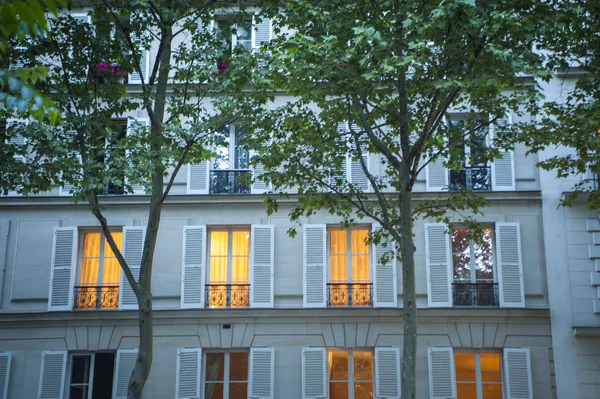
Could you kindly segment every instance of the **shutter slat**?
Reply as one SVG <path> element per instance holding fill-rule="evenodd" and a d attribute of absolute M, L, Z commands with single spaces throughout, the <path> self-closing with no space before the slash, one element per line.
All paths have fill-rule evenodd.
<path fill-rule="evenodd" d="M 75 269 L 76 252 L 77 244 L 77 227 L 57 227 L 54 231 L 54 240 L 49 294 L 48 309 L 50 311 L 71 310 L 72 302 L 72 292 L 73 284 L 72 280 Z"/>
<path fill-rule="evenodd" d="M 375 364 L 376 386 L 376 397 L 384 397 L 387 399 L 400 399 L 400 352 L 399 348 L 375 348 Z"/>
<path fill-rule="evenodd" d="M 441 399 L 456 398 L 456 390 L 455 373 L 453 352 L 452 348 L 428 348 L 428 355 L 429 376 L 430 394 L 431 399 Z"/>
<path fill-rule="evenodd" d="M 8 399 L 8 393 L 10 376 L 12 356 L 12 352 L 4 352 L 0 354 L 0 399 Z"/>
<path fill-rule="evenodd" d="M 514 152 L 511 150 L 500 150 L 501 158 L 496 159 L 491 163 L 492 175 L 492 191 L 512 191 L 516 190 L 514 160 Z M 503 118 L 498 118 L 495 123 L 490 125 L 489 133 L 490 139 L 494 139 L 496 133 L 506 129 L 512 124 L 512 118 L 510 114 L 508 114 Z"/>
<path fill-rule="evenodd" d="M 272 399 L 274 396 L 274 348 L 250 348 L 249 391 L 250 389 L 249 397 L 261 399 Z"/>
<path fill-rule="evenodd" d="M 181 308 L 204 308 L 204 278 L 206 267 L 206 225 L 199 226 L 184 226 L 183 235 L 183 252 L 182 279 Z"/>
<path fill-rule="evenodd" d="M 326 225 L 304 225 L 303 231 L 304 249 L 303 247 L 304 257 L 304 307 L 326 307 L 326 265 L 325 261 L 326 257 Z"/>
<path fill-rule="evenodd" d="M 396 255 L 396 248 L 392 241 L 383 238 L 378 245 L 373 244 L 371 249 L 373 253 L 373 269 L 374 307 L 397 307 L 397 289 L 396 270 L 397 266 Z M 392 258 L 385 265 L 380 261 L 389 250 L 393 252 Z M 373 224 L 373 231 L 375 232 L 381 228 L 379 224 Z"/>
<path fill-rule="evenodd" d="M 525 307 L 521 253 L 520 228 L 519 223 L 496 223 L 496 240 L 499 281 L 500 307 L 512 307 L 521 308 Z"/>
<path fill-rule="evenodd" d="M 443 191 L 447 190 L 449 176 L 448 175 L 449 173 L 447 168 L 443 165 L 445 158 L 439 156 L 430 162 L 426 166 L 426 190 L 432 192 Z"/>
<path fill-rule="evenodd" d="M 203 161 L 198 164 L 192 164 L 188 165 L 187 194 L 209 194 L 209 182 L 210 166 L 209 161 Z"/>
<path fill-rule="evenodd" d="M 137 349 L 121 349 L 117 351 L 116 363 L 113 380 L 113 399 L 127 399 L 127 394 L 129 382 L 136 362 L 138 351 Z"/>
<path fill-rule="evenodd" d="M 326 357 L 326 348 L 303 348 L 302 353 L 302 395 L 303 399 L 312 399 L 325 398 L 327 394 Z"/>
<path fill-rule="evenodd" d="M 251 307 L 273 307 L 274 302 L 274 226 L 270 225 L 252 225 L 251 230 L 251 283 L 250 288 L 251 292 L 250 303 Z"/>
<path fill-rule="evenodd" d="M 67 351 L 42 351 L 42 362 L 40 380 L 40 386 L 38 396 L 39 399 L 63 399 L 63 394 L 65 373 L 67 357 Z"/>
<path fill-rule="evenodd" d="M 530 354 L 529 349 L 515 348 L 504 348 L 504 366 L 506 374 L 506 384 L 508 396 L 509 399 L 533 399 L 531 373 Z"/>
<path fill-rule="evenodd" d="M 271 39 L 271 19 L 263 17 L 259 23 L 256 19 L 257 18 L 253 18 L 252 45 L 253 48 L 258 48 L 264 43 L 268 43 Z"/>
<path fill-rule="evenodd" d="M 200 397 L 200 380 L 201 358 L 201 348 L 187 348 L 178 350 L 177 376 L 176 385 L 177 399 L 196 399 Z"/>
<path fill-rule="evenodd" d="M 259 163 L 254 166 L 252 172 L 252 177 L 251 194 L 262 194 L 271 191 L 271 184 L 266 182 L 261 179 L 261 176 L 265 173 L 265 169 L 263 164 Z M 249 158 L 251 159 L 256 156 L 256 151 L 251 150 L 249 154 Z"/>
<path fill-rule="evenodd" d="M 451 291 L 452 271 L 452 262 L 449 236 L 446 232 L 446 225 L 442 224 L 425 224 L 426 242 L 426 260 L 427 272 L 428 294 L 428 307 L 452 307 Z"/>
<path fill-rule="evenodd" d="M 350 182 L 363 191 L 369 191 L 370 184 L 359 159 L 353 159 L 353 156 L 358 154 L 356 145 L 353 141 L 352 147 L 353 151 L 348 156 L 348 160 L 349 168 Z M 362 157 L 364 162 L 367 167 L 367 171 L 369 171 L 369 155 L 367 146 L 362 145 L 361 148 Z M 353 123 L 349 125 L 352 132 L 357 132 L 361 130 L 357 124 Z"/>
<path fill-rule="evenodd" d="M 139 281 L 139 276 L 145 236 L 146 228 L 139 226 L 127 226 L 123 228 L 123 238 L 122 250 L 124 259 L 129 267 L 136 281 Z M 119 309 L 123 310 L 128 309 L 133 310 L 138 308 L 137 298 L 124 273 L 121 270 L 121 277 L 119 297 Z"/>

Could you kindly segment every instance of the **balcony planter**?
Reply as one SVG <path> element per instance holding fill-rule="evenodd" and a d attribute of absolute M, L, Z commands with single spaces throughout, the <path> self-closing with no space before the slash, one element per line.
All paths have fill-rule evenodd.
<path fill-rule="evenodd" d="M 93 67 L 88 73 L 88 79 L 92 80 L 100 84 L 107 84 L 113 81 L 122 84 L 126 83 L 127 72 L 123 71 L 119 64 L 115 64 L 108 62 L 102 62 Z"/>

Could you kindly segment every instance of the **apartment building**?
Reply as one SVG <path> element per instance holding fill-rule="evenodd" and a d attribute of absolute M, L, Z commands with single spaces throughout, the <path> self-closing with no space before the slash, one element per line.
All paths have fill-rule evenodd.
<path fill-rule="evenodd" d="M 217 159 L 197 165 L 188 165 L 179 173 L 163 211 L 153 270 L 154 364 L 143 395 L 148 398 L 399 398 L 403 331 L 401 265 L 379 262 L 389 247 L 365 245 L 364 239 L 377 225 L 367 218 L 347 230 L 340 229 L 340 220 L 324 211 L 304 219 L 295 239 L 286 234 L 291 225 L 287 215 L 297 198 L 283 201 L 277 214 L 267 215 L 262 204 L 267 185 L 244 183 L 243 176 L 251 173 L 248 153 L 238 144 L 240 128 L 231 124 L 224 133 L 229 139 L 216 149 Z M 477 219 L 485 226 L 478 241 L 457 216 L 450 228 L 427 219 L 415 222 L 418 315 L 417 398 L 524 398 L 543 399 L 556 397 L 554 355 L 546 268 L 550 252 L 544 244 L 547 214 L 535 157 L 527 156 L 525 147 L 518 147 L 493 163 L 479 162 L 473 154 L 460 172 L 446 170 L 440 163 L 432 163 L 418 180 L 414 197 L 416 202 L 467 186 L 489 199 L 490 204 Z M 32 197 L 8 196 L 0 200 L 0 398 L 124 398 L 138 345 L 136 300 L 87 205 L 73 202 L 68 187 L 56 187 L 50 192 Z M 139 264 L 147 217 L 147 197 L 140 191 L 126 196 L 120 187 L 105 187 L 105 215 L 129 265 Z M 268 23 L 249 33 L 239 28 L 236 39 L 251 46 L 270 34 Z M 475 142 L 485 145 L 493 129 L 520 119 L 510 114 L 486 133 L 465 143 L 464 151 L 475 154 Z M 357 185 L 367 180 L 349 159 L 347 178 Z M 147 122 L 143 114 L 131 114 L 128 119 L 128 131 Z M 370 155 L 368 168 L 376 174 L 382 168 L 380 158 Z M 464 115 L 450 113 L 449 124 L 460 130 Z"/>

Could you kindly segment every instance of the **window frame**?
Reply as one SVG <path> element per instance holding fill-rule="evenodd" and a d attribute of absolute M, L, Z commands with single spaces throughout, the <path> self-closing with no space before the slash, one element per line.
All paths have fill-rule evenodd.
<path fill-rule="evenodd" d="M 92 399 L 94 378 L 95 366 L 95 360 L 96 354 L 101 353 L 113 354 L 113 377 L 116 370 L 116 365 L 117 353 L 113 351 L 77 351 L 73 352 L 68 352 L 68 378 L 65 378 L 66 386 L 66 398 L 71 399 L 71 386 L 88 386 L 88 391 L 87 398 Z M 88 372 L 88 384 L 72 384 L 72 377 L 74 361 L 73 360 L 74 356 L 90 356 L 90 368 Z"/>
<path fill-rule="evenodd" d="M 331 236 L 330 232 L 336 230 L 340 230 L 340 225 L 328 225 L 326 226 L 327 238 L 326 247 L 327 266 L 328 264 L 327 277 L 327 283 L 337 283 L 341 284 L 364 283 L 364 284 L 373 283 L 372 262 L 372 256 L 371 245 L 364 243 L 367 250 L 366 256 L 368 260 L 368 267 L 369 277 L 368 281 L 353 281 L 352 276 L 352 231 L 357 230 L 367 230 L 368 234 L 371 234 L 371 225 L 362 225 L 352 226 L 341 230 L 347 231 L 346 240 L 346 245 L 347 251 L 344 256 L 346 256 L 346 262 L 347 280 L 346 282 L 340 281 L 332 281 L 331 276 Z"/>
<path fill-rule="evenodd" d="M 237 22 L 229 24 L 230 32 L 228 32 L 227 36 L 223 35 L 223 39 L 231 42 L 230 53 L 238 46 L 238 36 L 237 32 L 239 24 Z M 219 23 L 226 23 L 231 21 L 235 17 L 230 14 L 217 14 L 214 19 L 214 25 L 217 30 L 222 33 Z M 240 45 L 251 51 L 252 47 L 252 37 L 253 21 L 251 17 L 248 21 L 244 17 L 244 22 L 249 22 L 248 39 L 242 41 L 250 43 L 248 47 Z"/>
<path fill-rule="evenodd" d="M 228 135 L 228 142 L 227 149 L 229 157 L 229 167 L 225 169 L 220 169 L 215 166 L 216 162 L 219 158 L 217 157 L 212 161 L 210 170 L 213 171 L 217 170 L 218 171 L 250 171 L 250 165 L 246 168 L 242 168 L 236 167 L 236 163 L 239 164 L 237 149 L 239 145 L 237 134 L 241 128 L 240 126 L 232 123 L 227 126 L 226 129 L 229 130 Z M 249 161 L 249 155 L 248 151 L 245 152 L 248 153 L 248 163 Z M 220 147 L 219 145 L 215 145 L 216 148 Z M 224 148 L 226 146 L 220 146 Z"/>
<path fill-rule="evenodd" d="M 251 233 L 251 226 L 241 225 L 237 226 L 221 226 L 223 227 L 215 226 L 207 227 L 207 276 L 208 274 L 207 284 L 218 284 L 217 282 L 213 282 L 210 280 L 211 264 L 211 252 L 212 232 L 221 232 L 225 231 L 228 232 L 227 259 L 227 271 L 226 269 L 227 277 L 225 283 L 219 282 L 221 284 L 249 284 L 250 276 L 250 263 Z M 246 231 L 248 235 L 248 253 L 246 257 L 247 261 L 248 275 L 248 279 L 244 282 L 237 281 L 232 283 L 233 238 L 233 231 Z"/>
<path fill-rule="evenodd" d="M 483 399 L 483 393 L 482 389 L 484 384 L 500 385 L 502 392 L 502 399 L 506 398 L 505 385 L 505 373 L 503 369 L 503 355 L 502 351 L 490 349 L 475 349 L 462 348 L 453 350 L 454 363 L 456 364 L 456 353 L 474 353 L 474 364 L 476 393 L 476 399 Z M 493 353 L 499 355 L 499 364 L 500 382 L 498 383 L 482 382 L 480 356 L 481 353 Z M 457 393 L 458 395 L 458 387 L 459 383 L 471 383 L 469 382 L 459 382 L 456 376 L 455 382 Z M 455 376 L 456 374 L 456 366 L 455 367 Z"/>
<path fill-rule="evenodd" d="M 224 354 L 224 366 L 223 384 L 223 398 L 228 399 L 229 397 L 230 371 L 230 357 L 231 353 L 247 353 L 247 373 L 245 381 L 234 381 L 234 383 L 241 383 L 245 382 L 247 387 L 246 391 L 249 392 L 250 384 L 249 374 L 250 368 L 250 350 L 242 348 L 236 348 L 232 349 L 208 349 L 203 352 L 202 356 L 201 397 L 205 397 L 206 389 L 208 382 L 206 376 L 207 359 L 209 354 L 220 353 Z M 221 381 L 209 381 L 213 383 L 217 383 Z"/>
<path fill-rule="evenodd" d="M 452 282 L 455 283 L 477 284 L 478 282 L 483 283 L 498 283 L 497 262 L 496 258 L 497 256 L 495 226 L 494 224 L 483 224 L 483 228 L 491 230 L 491 239 L 492 265 L 492 279 L 477 279 L 477 268 L 475 262 L 475 240 L 471 236 L 473 231 L 466 226 L 459 224 L 452 224 L 450 232 L 450 246 L 452 262 L 451 266 L 452 268 Z M 452 236 L 455 230 L 459 230 L 460 229 L 466 229 L 469 236 L 470 276 L 470 280 L 461 280 L 454 277 L 455 273 L 454 254 L 452 243 Z"/>
<path fill-rule="evenodd" d="M 348 354 L 348 377 L 347 381 L 341 380 L 333 380 L 333 382 L 347 382 L 348 386 L 348 398 L 354 398 L 354 384 L 357 382 L 371 382 L 372 388 L 372 393 L 374 396 L 376 392 L 375 357 L 374 348 L 339 348 L 335 347 L 331 348 L 327 347 L 325 352 L 326 356 L 326 378 L 327 396 L 329 399 L 330 393 L 330 382 L 331 384 L 329 369 L 329 352 L 343 352 Z M 371 381 L 364 380 L 354 381 L 354 352 L 367 352 L 371 354 L 372 369 L 371 372 Z"/>
<path fill-rule="evenodd" d="M 463 138 L 464 160 L 462 160 L 463 166 L 464 168 L 471 167 L 491 167 L 491 161 L 486 159 L 485 163 L 473 164 L 471 157 L 471 149 L 472 151 L 471 139 L 476 130 L 472 130 L 474 131 L 467 134 L 463 131 Z M 453 123 L 460 122 L 465 123 L 471 115 L 463 114 L 452 114 L 447 119 L 447 126 L 449 130 L 453 128 Z M 484 134 L 485 147 L 489 147 L 490 145 L 488 128 L 483 125 L 477 130 L 481 130 Z M 472 118 L 477 121 L 485 123 L 485 119 L 482 117 L 480 118 Z M 458 144 L 453 144 L 450 140 L 450 147 L 456 146 Z M 463 126 L 462 130 L 464 130 Z"/>
<path fill-rule="evenodd" d="M 81 283 L 81 274 L 83 265 L 82 262 L 83 261 L 84 237 L 86 233 L 100 232 L 100 243 L 98 261 L 98 281 L 97 286 L 99 287 L 103 286 L 101 279 L 104 268 L 104 251 L 105 247 L 104 245 L 106 238 L 103 231 L 99 228 L 86 227 L 84 228 L 78 228 L 78 234 L 77 269 L 74 283 L 79 286 Z M 108 229 L 112 232 L 119 232 L 123 233 L 123 228 L 120 226 L 112 226 Z M 117 284 L 121 283 L 121 277 L 119 272 L 119 280 Z"/>

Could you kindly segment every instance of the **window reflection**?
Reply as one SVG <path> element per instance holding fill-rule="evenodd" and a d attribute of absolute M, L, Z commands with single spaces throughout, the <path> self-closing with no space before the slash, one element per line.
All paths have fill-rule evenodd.
<path fill-rule="evenodd" d="M 352 350 L 347 351 L 346 350 L 328 350 L 328 370 L 329 398 L 334 399 L 365 399 L 373 397 L 373 353 L 368 351 Z"/>

